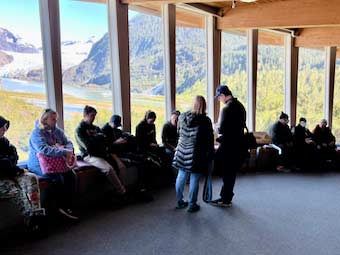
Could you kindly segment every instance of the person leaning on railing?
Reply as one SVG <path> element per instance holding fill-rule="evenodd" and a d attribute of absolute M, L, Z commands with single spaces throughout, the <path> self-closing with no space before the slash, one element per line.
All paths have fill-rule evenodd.
<path fill-rule="evenodd" d="M 15 202 L 19 207 L 24 217 L 25 224 L 28 229 L 36 232 L 42 230 L 43 221 L 33 220 L 39 216 L 44 217 L 44 210 L 41 209 L 40 196 L 39 184 L 36 176 L 17 166 L 18 156 L 15 146 L 11 144 L 9 140 L 4 136 L 9 127 L 10 122 L 0 115 L 0 198 L 8 198 Z"/>
<path fill-rule="evenodd" d="M 73 220 L 78 220 L 78 218 L 72 211 L 72 200 L 75 189 L 75 173 L 71 170 L 64 173 L 55 173 L 43 174 L 42 169 L 37 154 L 39 153 L 47 157 L 56 158 L 65 157 L 67 162 L 71 161 L 74 157 L 74 150 L 72 142 L 66 137 L 62 129 L 58 128 L 56 125 L 58 117 L 57 112 L 51 109 L 44 109 L 39 120 L 35 122 L 35 127 L 30 135 L 29 144 L 29 149 L 28 170 L 40 176 L 45 177 L 49 181 L 51 190 L 56 200 L 59 213 L 63 216 Z"/>

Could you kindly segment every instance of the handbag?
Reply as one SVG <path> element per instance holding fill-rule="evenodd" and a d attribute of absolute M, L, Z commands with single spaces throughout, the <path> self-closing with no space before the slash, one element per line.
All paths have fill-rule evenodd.
<path fill-rule="evenodd" d="M 37 153 L 37 155 L 40 165 L 43 174 L 48 174 L 63 173 L 67 172 L 77 166 L 77 161 L 75 156 L 73 156 L 73 160 L 71 165 L 69 165 L 64 157 L 49 157 L 44 155 L 40 153 Z"/>

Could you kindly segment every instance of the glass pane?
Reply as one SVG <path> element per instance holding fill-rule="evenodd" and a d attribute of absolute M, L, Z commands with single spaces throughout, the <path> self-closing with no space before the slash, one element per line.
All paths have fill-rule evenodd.
<path fill-rule="evenodd" d="M 158 17 L 129 11 L 129 33 L 130 47 L 131 103 L 131 130 L 133 134 L 137 125 L 144 117 L 146 111 L 149 110 L 156 112 L 157 118 L 155 123 L 158 144 L 161 142 L 161 130 L 165 120 L 165 108 L 164 85 L 163 56 L 162 27 L 162 21 L 160 17 Z"/>
<path fill-rule="evenodd" d="M 337 57 L 336 66 L 335 76 L 334 93 L 334 97 L 333 114 L 332 127 L 332 131 L 334 135 L 336 138 L 337 143 L 339 143 L 340 139 L 340 59 L 338 58 Z"/>
<path fill-rule="evenodd" d="M 112 114 L 112 96 L 111 87 L 110 54 L 107 15 L 107 8 L 106 4 L 85 2 L 69 0 L 60 0 L 61 47 L 62 55 L 63 85 L 65 130 L 66 136 L 76 144 L 74 134 L 76 128 L 82 118 L 82 111 L 85 105 L 90 105 L 96 108 L 98 113 L 94 124 L 101 126 L 107 122 Z"/>
<path fill-rule="evenodd" d="M 284 36 L 265 32 L 259 32 L 258 61 L 257 91 L 256 120 L 256 130 L 269 132 L 270 128 L 278 118 L 281 112 L 284 111 L 284 54 L 283 37 Z"/>
<path fill-rule="evenodd" d="M 323 117 L 324 93 L 325 71 L 325 54 L 324 50 L 300 48 L 299 53 L 299 64 L 297 104 L 297 122 L 300 117 L 305 117 L 307 120 L 307 127 L 312 131 L 314 128 L 320 121 Z"/>
<path fill-rule="evenodd" d="M 247 44 L 247 40 L 246 36 L 242 35 L 228 33 L 222 32 L 222 44 L 221 67 L 221 84 L 224 84 L 228 86 L 232 92 L 234 97 L 237 97 L 238 99 L 244 106 L 247 110 Z"/>
<path fill-rule="evenodd" d="M 43 60 L 43 55 L 41 35 L 39 11 L 39 0 L 1 0 L 0 6 L 1 13 L 0 18 L 0 114 L 10 120 L 11 124 L 9 130 L 6 135 L 9 139 L 16 147 L 21 161 L 28 159 L 28 146 L 30 133 L 33 129 L 35 120 L 38 118 L 43 108 L 46 107 L 46 96 L 44 79 Z"/>
<path fill-rule="evenodd" d="M 205 27 L 204 22 L 201 28 L 194 28 L 178 26 L 176 28 L 176 109 L 182 112 L 189 110 L 191 107 L 193 99 L 197 95 L 203 95 L 207 101 L 207 79 L 206 70 L 207 66 L 206 61 L 206 44 Z M 199 18 L 203 18 L 201 15 Z"/>

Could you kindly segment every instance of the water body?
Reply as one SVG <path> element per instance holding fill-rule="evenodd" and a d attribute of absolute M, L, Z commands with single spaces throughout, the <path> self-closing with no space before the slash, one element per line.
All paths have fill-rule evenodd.
<path fill-rule="evenodd" d="M 68 85 L 63 85 L 63 93 L 69 95 L 82 99 L 90 100 L 99 101 L 111 102 L 112 98 L 111 97 L 111 91 L 106 89 L 96 88 L 84 88 Z M 12 79 L 2 78 L 0 81 L 0 89 L 15 92 L 25 92 L 42 94 L 46 94 L 45 84 L 41 82 L 27 81 Z"/>
<path fill-rule="evenodd" d="M 41 82 L 25 81 L 13 79 L 2 78 L 0 81 L 0 89 L 13 92 L 23 92 L 41 94 L 46 94 L 45 84 Z M 83 88 L 67 85 L 63 85 L 63 93 L 69 95 L 82 99 L 97 101 L 102 101 L 111 102 L 111 90 L 99 89 Z M 65 110 L 64 114 L 65 119 L 69 119 L 72 113 L 82 113 L 84 105 L 72 104 L 64 104 L 64 110 Z M 42 108 L 46 107 L 46 101 L 28 98 L 26 101 Z"/>

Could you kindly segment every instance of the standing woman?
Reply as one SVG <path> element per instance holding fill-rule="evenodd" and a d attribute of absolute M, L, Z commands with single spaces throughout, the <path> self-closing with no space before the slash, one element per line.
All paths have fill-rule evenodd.
<path fill-rule="evenodd" d="M 176 181 L 176 189 L 177 209 L 181 209 L 186 208 L 189 204 L 188 212 L 195 212 L 201 208 L 197 203 L 197 198 L 199 187 L 199 181 L 202 174 L 206 173 L 208 169 L 208 165 L 213 158 L 214 146 L 213 130 L 211 120 L 206 114 L 206 102 L 203 96 L 196 96 L 194 100 L 192 110 L 180 115 L 179 120 L 179 139 L 175 154 L 173 163 L 174 167 L 178 168 L 178 175 Z M 183 192 L 186 181 L 190 173 L 189 200 L 188 202 L 183 200 Z"/>

